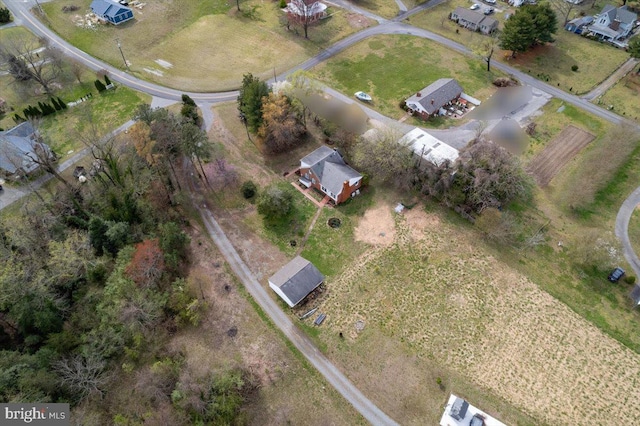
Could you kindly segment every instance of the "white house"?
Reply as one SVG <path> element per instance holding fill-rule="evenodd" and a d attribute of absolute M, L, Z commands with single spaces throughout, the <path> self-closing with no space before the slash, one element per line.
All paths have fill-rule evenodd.
<path fill-rule="evenodd" d="M 470 404 L 465 400 L 453 394 L 451 394 L 440 422 L 440 426 L 506 426 L 505 424 L 496 419 Z"/>
<path fill-rule="evenodd" d="M 596 18 L 593 24 L 589 26 L 588 31 L 602 40 L 608 41 L 612 41 L 624 39 L 629 36 L 638 15 L 628 10 L 626 5 L 618 8 L 612 5 L 606 5 L 600 14 Z"/>
<path fill-rule="evenodd" d="M 407 144 L 412 150 L 414 154 L 437 166 L 441 165 L 446 161 L 452 163 L 459 157 L 459 151 L 447 144 L 439 140 L 425 131 L 419 128 L 415 128 L 406 134 L 401 138 L 400 143 Z"/>

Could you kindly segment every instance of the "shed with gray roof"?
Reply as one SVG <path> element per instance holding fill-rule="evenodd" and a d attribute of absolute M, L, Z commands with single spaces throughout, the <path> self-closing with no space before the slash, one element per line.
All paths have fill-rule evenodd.
<path fill-rule="evenodd" d="M 293 307 L 302 301 L 305 297 L 319 286 L 324 281 L 324 277 L 316 267 L 309 261 L 299 256 L 297 256 L 277 272 L 269 278 L 269 286 L 273 290 L 286 302 L 289 307 Z"/>
<path fill-rule="evenodd" d="M 442 78 L 429 85 L 407 99 L 405 103 L 410 112 L 420 116 L 423 118 L 427 118 L 438 113 L 442 107 L 458 99 L 462 93 L 462 88 L 456 80 L 451 78 Z"/>

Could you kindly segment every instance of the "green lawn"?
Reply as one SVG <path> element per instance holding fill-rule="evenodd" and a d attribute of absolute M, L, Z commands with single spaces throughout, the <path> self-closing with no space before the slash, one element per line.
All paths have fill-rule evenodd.
<path fill-rule="evenodd" d="M 628 53 L 608 45 L 586 39 L 578 35 L 570 33 L 560 28 L 556 34 L 556 42 L 550 45 L 537 47 L 523 54 L 519 54 L 515 59 L 509 59 L 511 52 L 497 52 L 496 58 L 531 75 L 571 93 L 583 94 L 589 91 L 603 81 L 628 58 Z M 472 48 L 485 36 L 464 29 L 447 19 L 447 15 L 458 6 L 468 7 L 474 2 L 465 0 L 452 0 L 410 18 L 409 23 L 437 33 Z M 508 9 L 505 3 L 499 2 L 497 6 L 497 13 L 493 16 L 500 21 L 504 22 L 504 15 Z M 577 73 L 570 69 L 574 64 L 579 66 Z"/>
<path fill-rule="evenodd" d="M 68 4 L 81 5 L 82 12 L 87 10 L 91 0 L 63 0 L 44 5 L 51 27 L 63 37 L 79 48 L 117 67 L 123 67 L 123 61 L 115 39 L 119 39 L 124 54 L 134 75 L 168 86 L 195 91 L 216 91 L 238 88 L 244 73 L 250 72 L 262 78 L 269 78 L 275 73 L 286 70 L 316 54 L 324 47 L 355 31 L 347 18 L 349 14 L 339 9 L 329 9 L 330 17 L 309 28 L 309 40 L 305 40 L 298 28 L 287 31 L 280 21 L 283 15 L 276 2 L 261 2 L 257 0 L 241 2 L 242 11 L 249 11 L 256 7 L 254 19 L 246 17 L 224 0 L 150 2 L 140 11 L 134 10 L 135 20 L 118 26 L 96 24 L 90 30 L 76 25 L 77 15 L 62 13 L 61 7 Z"/>
<path fill-rule="evenodd" d="M 487 73 L 484 63 L 478 59 L 462 55 L 433 42 L 409 36 L 386 35 L 373 37 L 351 47 L 312 70 L 321 80 L 344 93 L 351 94 L 359 90 L 367 91 L 373 98 L 373 107 L 387 116 L 398 119 L 406 113 L 399 106 L 401 101 L 439 78 L 452 77 L 458 80 L 466 93 L 482 100 L 486 99 L 493 91 L 492 81 L 499 75 L 494 72 Z"/>
<path fill-rule="evenodd" d="M 603 95 L 601 100 L 593 100 L 604 108 L 613 107 L 613 111 L 621 115 L 640 123 L 640 75 L 636 74 L 637 67 L 634 72 L 629 73 Z"/>
<path fill-rule="evenodd" d="M 298 245 L 292 246 L 291 242 L 295 240 L 296 244 L 300 243 L 306 233 L 311 220 L 313 216 L 317 211 L 317 207 L 298 191 L 294 189 L 288 181 L 282 181 L 276 184 L 284 189 L 292 193 L 294 202 L 292 211 L 285 217 L 268 220 L 264 220 L 262 216 L 256 212 L 245 217 L 244 221 L 253 230 L 273 243 L 283 252 L 290 254 L 294 254 L 298 249 Z"/>
<path fill-rule="evenodd" d="M 76 135 L 81 134 L 89 129 L 90 124 L 87 118 L 90 117 L 96 124 L 100 135 L 105 135 L 132 118 L 135 108 L 142 103 L 150 103 L 150 96 L 119 85 L 115 90 L 106 92 L 102 94 L 97 93 L 92 83 L 84 83 L 80 85 L 76 85 L 71 92 L 65 94 L 66 102 L 76 99 L 89 92 L 93 93 L 93 97 L 88 101 L 56 114 L 44 118 L 42 124 L 42 132 L 51 142 L 52 149 L 63 156 L 72 151 L 76 151 L 85 147 Z"/>

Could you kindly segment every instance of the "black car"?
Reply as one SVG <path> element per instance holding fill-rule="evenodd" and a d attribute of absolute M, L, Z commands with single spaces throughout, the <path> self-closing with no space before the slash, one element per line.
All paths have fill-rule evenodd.
<path fill-rule="evenodd" d="M 622 268 L 618 267 L 617 267 L 609 274 L 608 279 L 609 281 L 614 283 L 619 281 L 618 280 L 625 274 L 625 272 Z"/>

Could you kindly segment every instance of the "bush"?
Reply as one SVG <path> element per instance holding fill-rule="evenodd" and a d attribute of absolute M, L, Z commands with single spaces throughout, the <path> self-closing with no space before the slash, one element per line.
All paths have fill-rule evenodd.
<path fill-rule="evenodd" d="M 280 8 L 283 9 L 287 7 L 287 4 L 286 0 L 280 0 L 279 5 Z"/>
<path fill-rule="evenodd" d="M 7 23 L 11 22 L 11 14 L 8 8 L 0 8 L 0 23 Z"/>
<path fill-rule="evenodd" d="M 270 220 L 279 219 L 287 216 L 293 210 L 293 197 L 292 190 L 287 186 L 271 185 L 264 190 L 260 195 L 257 202 L 257 210 L 265 219 Z"/>
<path fill-rule="evenodd" d="M 245 199 L 251 199 L 257 194 L 257 190 L 258 190 L 256 185 L 253 181 L 249 180 L 247 181 L 246 181 L 242 184 L 241 189 L 242 194 Z"/>
<path fill-rule="evenodd" d="M 190 96 L 186 94 L 182 94 L 181 99 L 183 104 L 185 105 L 189 105 L 195 107 L 196 107 L 196 103 L 195 102 Z"/>
<path fill-rule="evenodd" d="M 577 64 L 576 66 L 575 64 L 571 66 L 571 70 L 574 72 L 577 72 L 579 68 Z"/>
<path fill-rule="evenodd" d="M 632 285 L 635 284 L 636 280 L 636 277 L 632 275 L 626 275 L 624 279 L 625 283 Z"/>

